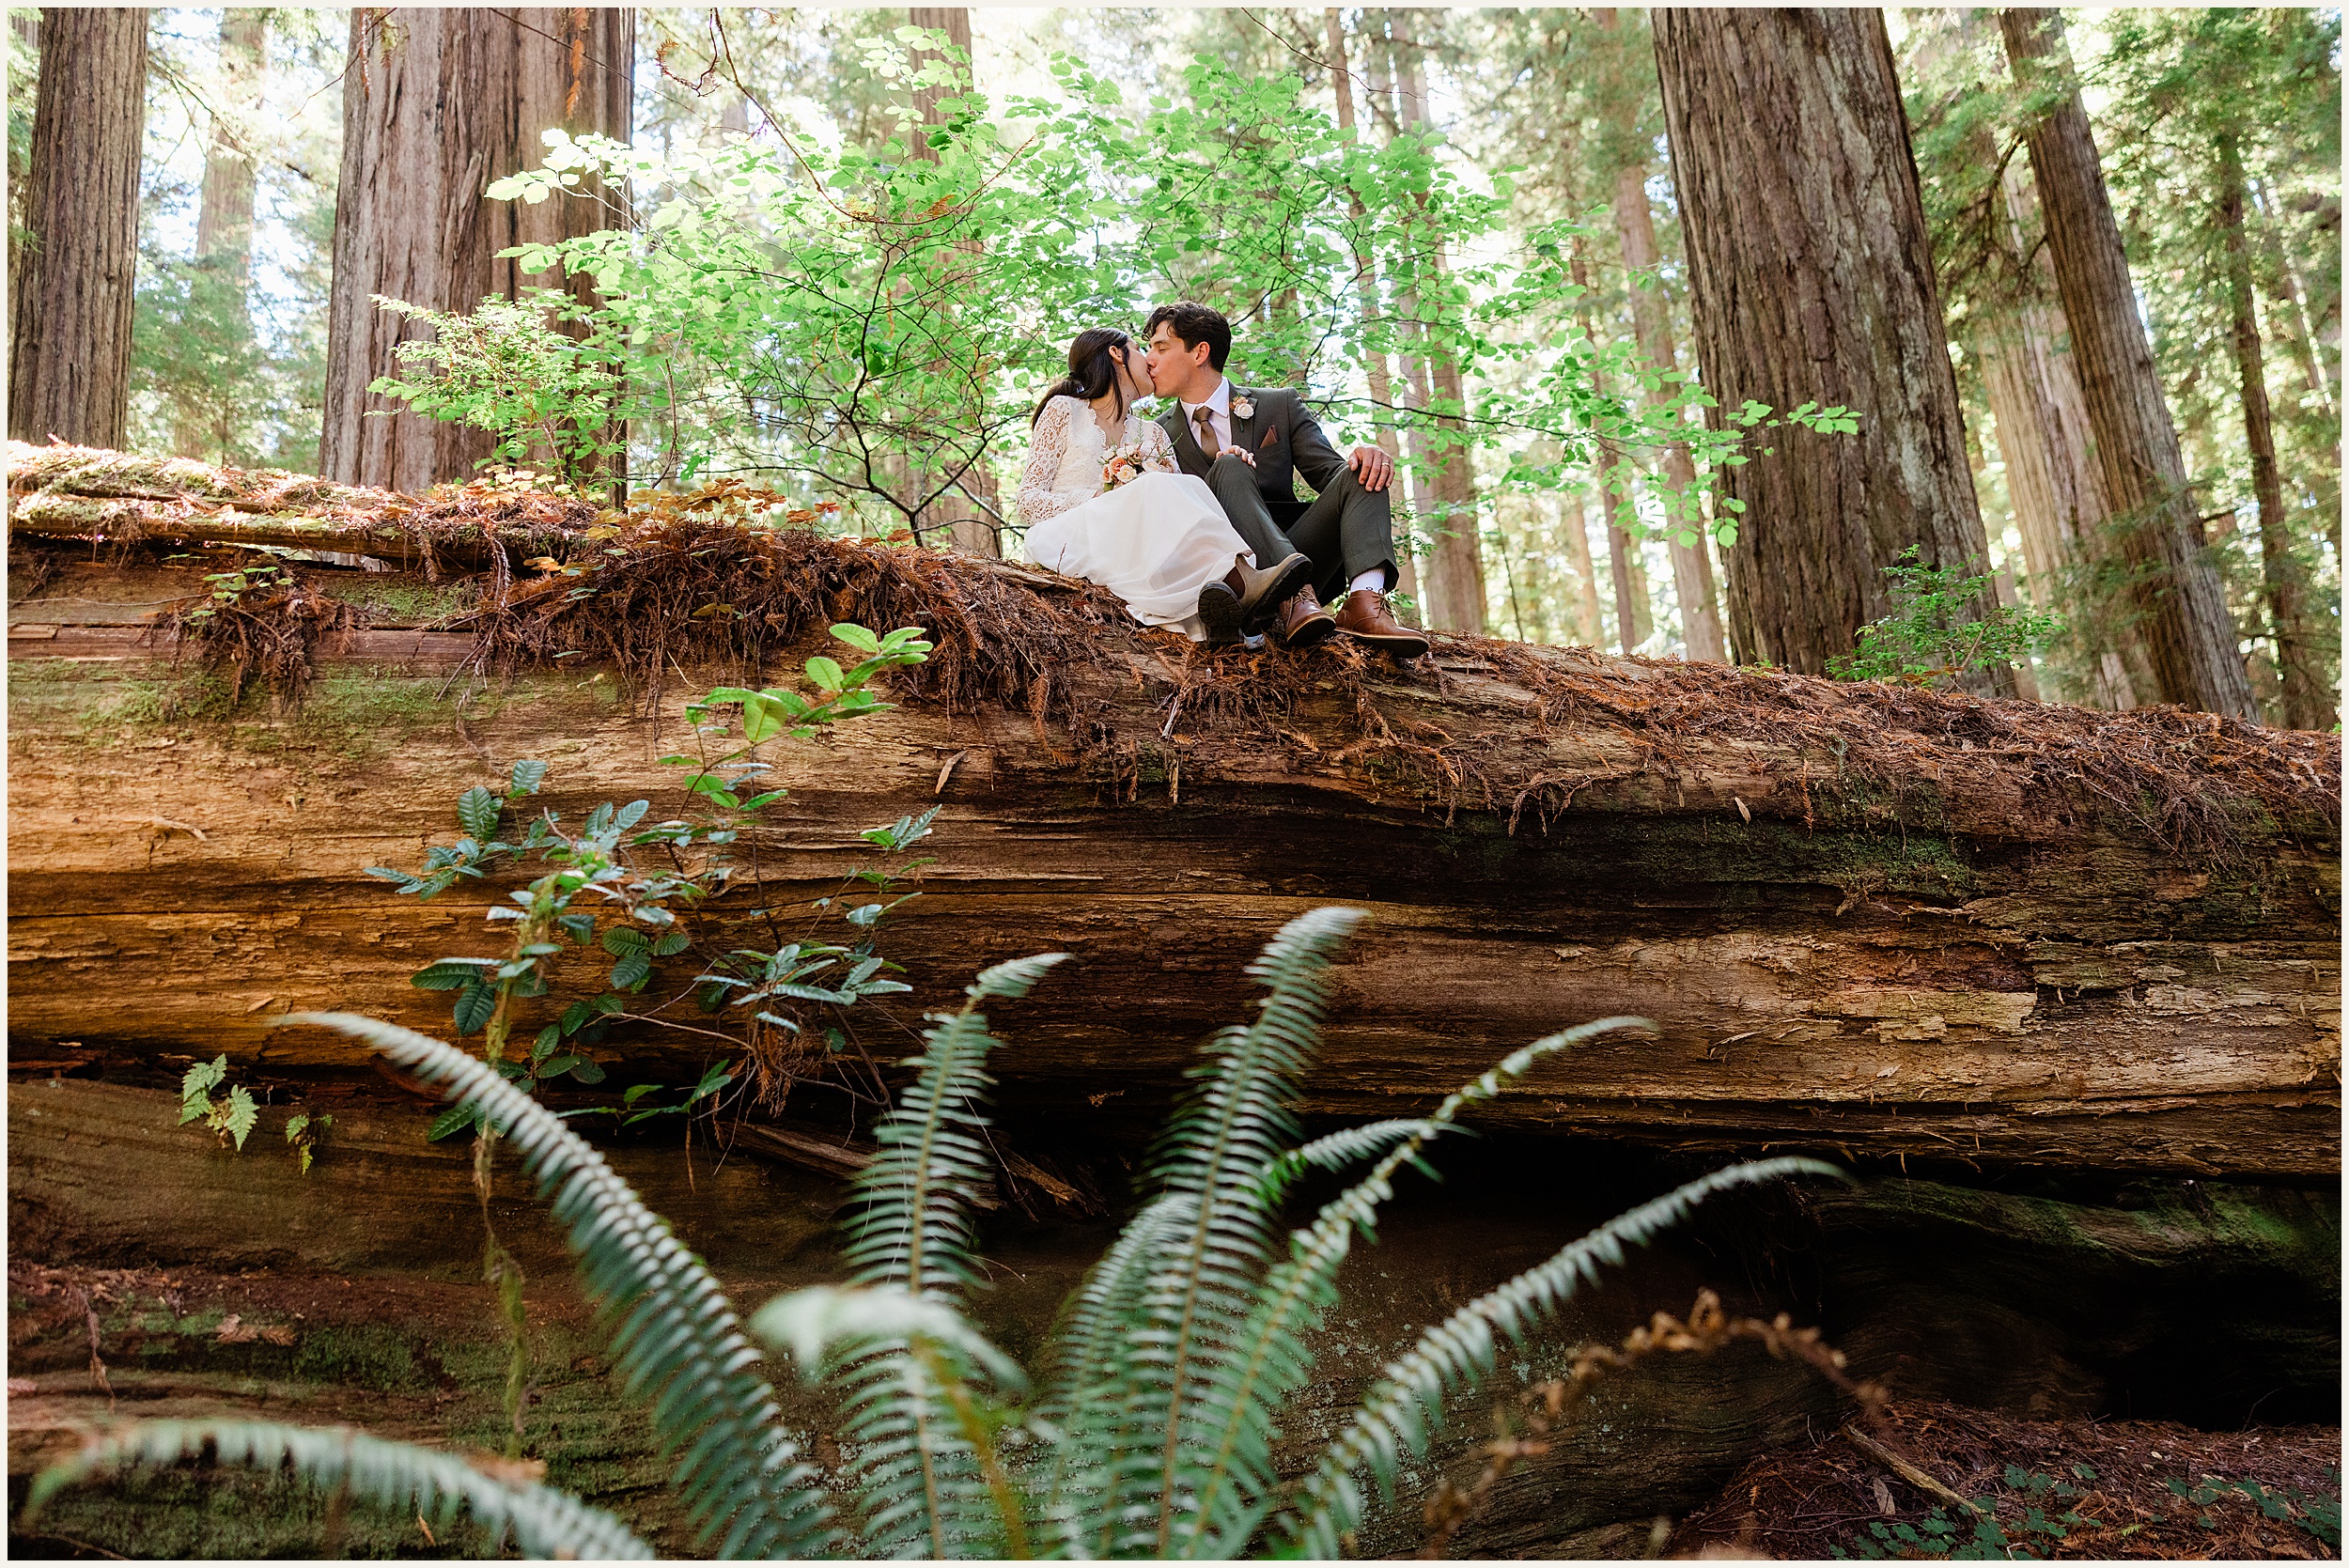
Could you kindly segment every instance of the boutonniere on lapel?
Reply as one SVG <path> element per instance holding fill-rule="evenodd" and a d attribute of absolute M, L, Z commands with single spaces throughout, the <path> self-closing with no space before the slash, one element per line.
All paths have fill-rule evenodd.
<path fill-rule="evenodd" d="M 1230 401 L 1229 410 L 1233 416 L 1241 419 L 1252 419 L 1255 412 L 1255 406 L 1252 398 L 1243 394 L 1236 396 Z"/>

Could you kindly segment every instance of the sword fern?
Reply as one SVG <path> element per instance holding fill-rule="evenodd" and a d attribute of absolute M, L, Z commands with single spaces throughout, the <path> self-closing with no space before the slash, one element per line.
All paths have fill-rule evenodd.
<path fill-rule="evenodd" d="M 880 1153 L 856 1178 L 846 1225 L 848 1282 L 782 1296 L 752 1318 L 750 1331 L 838 1399 L 852 1529 L 837 1525 L 817 1475 L 803 1463 L 719 1286 L 590 1147 L 550 1113 L 461 1050 L 389 1025 L 340 1014 L 298 1017 L 357 1035 L 505 1132 L 564 1223 L 629 1393 L 646 1400 L 692 1522 L 725 1556 L 1232 1557 L 1267 1545 L 1281 1555 L 1336 1556 L 1362 1517 L 1368 1494 L 1390 1498 L 1404 1465 L 1425 1454 L 1451 1404 L 1491 1374 L 1499 1346 L 1538 1333 L 1582 1284 L 1716 1191 L 1833 1168 L 1791 1157 L 1720 1171 L 1628 1212 L 1432 1327 L 1383 1373 L 1335 1438 L 1299 1478 L 1283 1483 L 1274 1461 L 1282 1414 L 1312 1374 L 1314 1333 L 1337 1297 L 1336 1277 L 1357 1236 L 1368 1240 L 1398 1171 L 1543 1060 L 1607 1032 L 1651 1028 L 1642 1019 L 1609 1017 L 1524 1046 L 1420 1118 L 1390 1120 L 1302 1141 L 1292 1111 L 1318 1044 L 1329 962 L 1361 913 L 1333 908 L 1292 920 L 1250 970 L 1268 987 L 1254 1020 L 1210 1040 L 1181 1105 L 1145 1163 L 1145 1203 L 1063 1309 L 1040 1389 L 970 1323 L 964 1298 L 976 1271 L 973 1208 L 993 1173 L 984 1111 L 993 1042 L 982 1003 L 1024 995 L 1063 955 L 1018 960 L 983 972 L 959 1011 L 931 1016 L 911 1084 L 876 1133 Z M 303 1428 L 143 1425 L 42 1476 L 34 1498 L 112 1465 L 164 1461 L 213 1442 L 223 1454 L 447 1510 L 460 1501 L 535 1553 L 619 1557 L 643 1548 L 615 1520 L 546 1489 L 512 1484 L 427 1449 Z M 1369 1168 L 1283 1238 L 1278 1211 L 1303 1174 L 1349 1171 Z"/>

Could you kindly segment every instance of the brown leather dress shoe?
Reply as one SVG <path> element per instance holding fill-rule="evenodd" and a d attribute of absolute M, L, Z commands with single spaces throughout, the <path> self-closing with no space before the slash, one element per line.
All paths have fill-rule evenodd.
<path fill-rule="evenodd" d="M 1333 628 L 1399 659 L 1416 658 L 1428 652 L 1430 644 L 1426 637 L 1397 623 L 1384 593 L 1367 589 L 1351 591 L 1334 618 Z"/>
<path fill-rule="evenodd" d="M 1320 604 L 1314 590 L 1309 586 L 1299 591 L 1282 605 L 1275 622 L 1277 636 L 1283 646 L 1294 651 L 1313 646 L 1333 635 L 1338 629 L 1338 622 Z"/>

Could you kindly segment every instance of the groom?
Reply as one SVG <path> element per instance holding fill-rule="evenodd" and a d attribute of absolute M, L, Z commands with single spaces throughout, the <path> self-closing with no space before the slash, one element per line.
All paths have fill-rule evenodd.
<path fill-rule="evenodd" d="M 1223 316 L 1204 304 L 1186 302 L 1159 306 L 1148 319 L 1146 367 L 1156 394 L 1174 403 L 1161 418 L 1182 471 L 1206 480 L 1257 564 L 1203 588 L 1197 609 L 1215 646 L 1268 628 L 1287 648 L 1301 649 L 1341 633 L 1400 659 L 1426 653 L 1427 638 L 1396 623 L 1385 595 L 1396 580 L 1389 489 L 1393 462 L 1377 446 L 1360 446 L 1341 459 L 1296 390 L 1235 387 L 1222 374 L 1233 334 Z M 1311 503 L 1297 502 L 1291 474 L 1300 474 L 1318 493 Z"/>

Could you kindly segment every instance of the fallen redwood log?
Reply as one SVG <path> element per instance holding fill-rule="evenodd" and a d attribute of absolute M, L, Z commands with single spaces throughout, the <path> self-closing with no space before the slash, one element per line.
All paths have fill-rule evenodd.
<path fill-rule="evenodd" d="M 8 443 L 8 515 L 11 534 L 48 538 L 88 538 L 117 544 L 149 539 L 334 552 L 374 557 L 394 565 L 478 571 L 499 551 L 515 563 L 560 551 L 598 514 L 594 505 L 528 488 L 484 482 L 448 486 L 429 497 L 408 496 L 279 471 L 245 471 L 61 443 L 39 446 L 13 441 Z"/>
<path fill-rule="evenodd" d="M 936 862 L 887 939 L 928 1006 L 986 963 L 1050 948 L 1077 957 L 1002 1017 L 1003 1096 L 1012 1110 L 1112 1122 L 1154 1119 L 1206 1032 L 1244 1012 L 1243 965 L 1280 923 L 1315 904 L 1354 903 L 1372 914 L 1346 957 L 1307 1111 L 1360 1116 L 1416 1110 L 1526 1039 L 1605 1014 L 1653 1017 L 1659 1036 L 1604 1041 L 1548 1068 L 1487 1114 L 1513 1126 L 1712 1151 L 1805 1148 L 1907 1160 L 2307 1177 L 2339 1171 L 2339 742 L 2167 710 L 2114 715 L 1455 638 L 1408 670 L 1336 654 L 1209 657 L 1125 624 L 1081 587 L 932 554 L 804 536 L 740 541 L 708 531 L 637 538 L 593 606 L 527 587 L 490 613 L 476 636 L 377 629 L 320 662 L 304 705 L 282 718 L 205 711 L 218 697 L 129 629 L 54 624 L 11 644 L 10 1033 L 20 1059 L 102 1052 L 160 1063 L 217 1052 L 284 1074 L 363 1071 L 347 1041 L 268 1027 L 275 1013 L 333 1006 L 445 1030 L 444 999 L 410 988 L 408 975 L 443 955 L 490 952 L 479 895 L 416 905 L 361 875 L 453 836 L 453 798 L 529 755 L 552 764 L 546 803 L 573 819 L 603 799 L 686 807 L 656 756 L 680 744 L 682 691 L 741 676 L 717 651 L 795 669 L 830 616 L 933 626 L 941 647 L 898 710 L 773 753 L 791 803 L 756 845 L 761 880 L 717 907 L 791 908 L 834 893 L 871 851 L 860 831 L 937 804 Z M 692 1072 L 713 1042 L 650 1025 L 612 1049 L 638 1078 Z M 644 639 L 690 618 L 723 569 L 729 631 L 646 660 Z M 125 579 L 121 598 L 168 597 Z"/>

